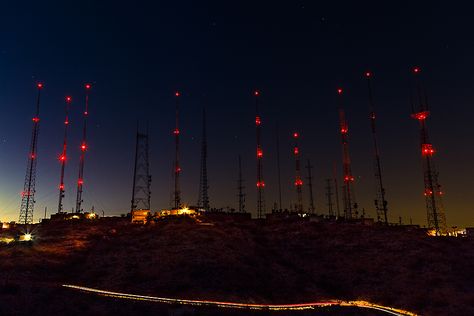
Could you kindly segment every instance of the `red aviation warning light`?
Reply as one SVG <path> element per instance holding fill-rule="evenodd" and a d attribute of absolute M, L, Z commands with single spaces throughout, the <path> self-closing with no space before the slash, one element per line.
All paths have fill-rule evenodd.
<path fill-rule="evenodd" d="M 70 96 L 66 96 L 65 99 L 67 103 L 70 103 L 72 101 L 72 97 Z"/>
<path fill-rule="evenodd" d="M 61 156 L 60 154 L 59 160 L 62 162 L 66 160 L 66 157 L 63 153 Z"/>
<path fill-rule="evenodd" d="M 368 71 L 365 73 L 365 75 L 368 79 L 369 78 L 372 76 L 372 73 Z"/>
<path fill-rule="evenodd" d="M 35 117 L 31 120 L 34 120 L 32 121 L 36 123 L 40 121 L 41 120 L 37 117 Z"/>
<path fill-rule="evenodd" d="M 178 91 L 176 91 L 175 94 L 176 97 L 179 97 L 180 96 L 180 92 Z"/>
<path fill-rule="evenodd" d="M 86 151 L 87 148 L 86 143 L 82 143 L 81 145 L 81 149 L 82 151 Z"/>
<path fill-rule="evenodd" d="M 256 183 L 256 186 L 259 187 L 265 187 L 265 185 L 264 181 L 260 181 Z"/>
<path fill-rule="evenodd" d="M 262 149 L 258 148 L 257 151 L 257 158 L 262 158 L 263 157 L 263 153 Z"/>
<path fill-rule="evenodd" d="M 431 156 L 435 153 L 435 149 L 433 148 L 432 144 L 422 144 L 422 154 L 423 156 L 427 156 L 427 155 Z"/>
<path fill-rule="evenodd" d="M 179 135 L 180 131 L 179 133 L 179 129 L 175 129 L 173 132 L 174 135 Z"/>
<path fill-rule="evenodd" d="M 60 190 L 64 190 L 64 184 L 60 184 L 59 187 Z"/>
<path fill-rule="evenodd" d="M 258 90 L 254 91 L 254 96 L 259 96 L 260 94 Z"/>
<path fill-rule="evenodd" d="M 91 88 L 91 84 L 87 84 L 89 83 L 85 84 L 85 88 L 86 90 L 90 90 Z"/>
<path fill-rule="evenodd" d="M 354 181 L 354 177 L 352 176 L 347 176 L 347 174 L 344 178 L 344 180 L 345 182 Z"/>
<path fill-rule="evenodd" d="M 257 126 L 261 125 L 261 121 L 260 116 L 256 116 L 256 120 L 255 121 Z"/>
<path fill-rule="evenodd" d="M 337 92 L 340 96 L 343 92 L 343 89 L 342 88 L 338 88 L 337 91 Z"/>
<path fill-rule="evenodd" d="M 42 89 L 43 87 L 43 83 L 39 82 L 38 84 L 37 82 L 37 87 L 38 89 Z"/>
<path fill-rule="evenodd" d="M 78 183 L 79 185 L 83 185 L 83 179 L 78 179 Z"/>
<path fill-rule="evenodd" d="M 417 74 L 421 71 L 419 67 L 414 67 L 413 69 L 413 73 Z"/>
<path fill-rule="evenodd" d="M 294 147 L 294 155 L 298 155 L 299 153 L 299 148 L 298 147 Z"/>
<path fill-rule="evenodd" d="M 294 138 L 298 138 L 299 136 L 300 135 L 296 132 L 294 132 L 293 135 Z"/>
<path fill-rule="evenodd" d="M 303 185 L 303 181 L 301 179 L 297 179 L 295 182 L 295 186 L 302 186 Z"/>
<path fill-rule="evenodd" d="M 423 111 L 421 112 L 415 113 L 410 116 L 413 116 L 411 117 L 420 121 L 424 120 L 428 117 L 430 112 L 428 111 Z"/>

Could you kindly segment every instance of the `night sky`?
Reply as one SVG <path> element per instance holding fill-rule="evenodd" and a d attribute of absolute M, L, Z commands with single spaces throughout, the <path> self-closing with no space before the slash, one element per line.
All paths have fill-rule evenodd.
<path fill-rule="evenodd" d="M 410 117 L 409 97 L 412 66 L 421 66 L 433 113 L 428 122 L 432 141 L 438 152 L 435 158 L 444 192 L 448 226 L 473 226 L 474 220 L 472 121 L 474 98 L 474 49 L 472 8 L 433 3 L 422 5 L 378 2 L 370 4 L 358 1 L 316 3 L 308 1 L 154 1 L 149 3 L 93 1 L 31 2 L 3 1 L 0 14 L 0 220 L 18 220 L 36 93 L 35 82 L 44 82 L 40 127 L 35 221 L 42 217 L 46 205 L 50 214 L 57 211 L 58 189 L 65 95 L 73 96 L 66 181 L 65 210 L 71 210 L 75 203 L 82 113 L 84 102 L 83 84 L 93 83 L 90 99 L 89 149 L 85 160 L 84 207 L 111 215 L 126 213 L 130 207 L 136 121 L 149 122 L 152 183 L 152 206 L 153 210 L 170 207 L 172 177 L 174 110 L 174 91 L 181 91 L 181 132 L 182 198 L 185 203 L 196 204 L 198 196 L 201 122 L 200 112 L 205 105 L 208 115 L 208 162 L 211 207 L 237 207 L 237 174 L 238 154 L 242 155 L 247 197 L 247 209 L 256 209 L 255 114 L 253 90 L 260 89 L 263 133 L 265 191 L 267 212 L 277 200 L 275 137 L 276 122 L 280 125 L 283 201 L 286 208 L 296 200 L 291 132 L 301 132 L 300 147 L 304 161 L 309 157 L 314 166 L 316 207 L 319 212 L 327 212 L 324 191 L 325 179 L 331 175 L 333 160 L 341 171 L 341 150 L 335 89 L 343 86 L 358 203 L 371 217 L 375 215 L 373 200 L 375 193 L 365 70 L 374 72 L 373 86 L 377 107 L 381 153 L 391 220 L 426 224 L 418 126 Z M 303 187 L 306 208 L 308 204 L 308 191 Z"/>

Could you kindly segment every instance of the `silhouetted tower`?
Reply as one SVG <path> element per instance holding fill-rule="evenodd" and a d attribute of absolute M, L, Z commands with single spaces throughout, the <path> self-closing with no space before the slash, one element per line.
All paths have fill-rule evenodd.
<path fill-rule="evenodd" d="M 331 179 L 326 179 L 326 192 L 328 211 L 328 215 L 330 216 L 334 216 L 333 204 L 332 197 L 333 196 L 331 184 Z"/>
<path fill-rule="evenodd" d="M 202 134 L 201 147 L 201 157 L 200 180 L 199 188 L 198 207 L 202 208 L 207 211 L 210 209 L 208 191 L 209 185 L 208 187 L 207 164 L 207 146 L 206 123 L 206 113 L 204 108 L 203 110 Z"/>
<path fill-rule="evenodd" d="M 378 143 L 376 132 L 376 118 L 375 105 L 372 92 L 371 81 L 372 73 L 366 71 L 365 75 L 367 79 L 368 88 L 369 104 L 370 112 L 369 116 L 371 124 L 372 137 L 373 141 L 374 159 L 374 173 L 376 185 L 376 197 L 374 201 L 375 206 L 377 215 L 377 221 L 382 222 L 382 221 L 386 224 L 388 224 L 387 211 L 388 211 L 387 204 L 388 204 L 385 198 L 385 189 L 383 184 L 382 173 L 381 161 L 379 152 Z"/>
<path fill-rule="evenodd" d="M 281 182 L 281 176 L 280 157 L 280 152 L 279 133 L 279 126 L 277 123 L 276 128 L 276 141 L 277 159 L 277 169 L 278 185 L 278 189 L 279 205 L 278 205 L 280 212 L 282 209 L 282 201 Z"/>
<path fill-rule="evenodd" d="M 427 100 L 426 92 L 422 87 L 418 78 L 420 71 L 418 67 L 413 70 L 416 79 L 417 101 L 412 101 L 412 113 L 411 117 L 418 120 L 420 128 L 420 146 L 423 162 L 424 184 L 424 191 L 426 206 L 428 227 L 434 229 L 435 229 L 437 235 L 445 234 L 447 228 L 444 207 L 442 199 L 443 192 L 438 181 L 438 172 L 437 172 L 434 164 L 433 157 L 435 150 L 429 139 L 426 120 L 430 113 Z M 415 103 L 418 103 L 418 110 L 415 109 Z"/>
<path fill-rule="evenodd" d="M 256 142 L 257 148 L 256 152 L 257 164 L 257 184 L 256 182 L 257 190 L 257 217 L 262 219 L 265 213 L 265 208 L 264 191 L 265 183 L 263 179 L 263 152 L 261 142 L 261 119 L 259 111 L 259 91 L 255 91 L 254 94 L 255 98 L 256 110 L 256 117 L 255 121 L 256 125 Z"/>
<path fill-rule="evenodd" d="M 244 191 L 245 187 L 243 185 L 242 168 L 241 161 L 241 157 L 239 154 L 238 161 L 239 170 L 238 177 L 238 209 L 241 213 L 245 212 L 245 195 Z"/>
<path fill-rule="evenodd" d="M 313 186 L 312 171 L 313 167 L 312 167 L 309 159 L 308 158 L 306 168 L 308 172 L 308 178 L 307 176 L 308 181 L 309 199 L 309 210 L 311 214 L 314 214 L 315 213 L 315 209 L 313 191 Z"/>
<path fill-rule="evenodd" d="M 295 185 L 297 200 L 295 206 L 297 212 L 299 213 L 303 213 L 303 203 L 302 190 L 303 182 L 301 178 L 300 161 L 300 152 L 298 144 L 299 134 L 300 133 L 295 132 L 293 133 L 294 143 L 294 147 L 293 151 L 295 159 Z"/>
<path fill-rule="evenodd" d="M 344 208 L 345 219 L 352 219 L 354 216 L 357 217 L 357 208 L 358 206 L 355 199 L 354 186 L 354 178 L 352 174 L 351 167 L 351 163 L 349 151 L 348 134 L 348 126 L 347 122 L 345 118 L 345 113 L 343 108 L 342 95 L 342 89 L 338 88 L 339 104 L 339 108 L 340 128 L 342 144 L 343 154 L 343 172 L 344 190 L 343 194 Z"/>
<path fill-rule="evenodd" d="M 337 165 L 335 161 L 333 163 L 333 179 L 334 183 L 335 199 L 336 205 L 337 217 L 340 217 L 340 213 L 339 194 L 339 187 L 337 179 Z"/>
<path fill-rule="evenodd" d="M 131 205 L 131 212 L 135 210 L 151 210 L 151 176 L 149 170 L 149 140 L 148 125 L 145 133 L 141 133 L 137 123 L 136 142 L 135 159 L 133 179 L 133 183 Z"/>
<path fill-rule="evenodd" d="M 89 91 L 91 88 L 91 84 L 85 84 L 85 89 L 86 93 L 85 98 L 85 109 L 83 113 L 83 130 L 82 141 L 80 146 L 81 154 L 79 164 L 79 172 L 77 185 L 76 208 L 76 213 L 82 212 L 81 206 L 83 201 L 82 198 L 84 178 L 83 178 L 85 158 L 85 154 L 87 149 L 87 139 L 86 135 L 88 112 Z"/>
<path fill-rule="evenodd" d="M 176 118 L 175 128 L 173 132 L 175 139 L 175 150 L 174 173 L 174 192 L 173 196 L 174 200 L 174 208 L 179 209 L 181 206 L 181 199 L 180 184 L 179 180 L 181 169 L 179 161 L 179 136 L 180 132 L 179 127 L 179 101 L 180 93 L 176 91 L 175 95 L 176 99 L 176 114 L 175 118 Z"/>
<path fill-rule="evenodd" d="M 67 135 L 69 123 L 69 109 L 72 99 L 69 95 L 64 99 L 66 100 L 65 113 L 64 130 L 63 149 L 61 155 L 59 156 L 59 160 L 61 165 L 60 172 L 59 197 L 58 206 L 58 214 L 63 212 L 63 205 L 62 201 L 65 196 L 64 175 L 65 171 L 65 167 L 67 159 Z"/>
<path fill-rule="evenodd" d="M 32 120 L 33 122 L 31 142 L 28 155 L 27 166 L 24 184 L 20 209 L 19 223 L 24 224 L 32 224 L 33 222 L 34 205 L 35 201 L 34 197 L 35 193 L 36 177 L 37 155 L 37 148 L 39 129 L 39 123 L 40 119 L 39 117 L 40 103 L 41 91 L 43 87 L 43 83 L 37 83 L 37 92 L 36 111 Z"/>

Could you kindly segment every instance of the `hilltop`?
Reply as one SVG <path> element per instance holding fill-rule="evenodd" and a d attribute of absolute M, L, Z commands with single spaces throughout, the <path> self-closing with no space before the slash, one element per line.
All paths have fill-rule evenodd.
<path fill-rule="evenodd" d="M 114 291 L 156 296 L 264 303 L 300 303 L 324 299 L 360 299 L 430 315 L 474 314 L 474 239 L 446 237 L 437 238 L 428 237 L 423 231 L 398 227 L 368 226 L 334 223 L 315 223 L 304 221 L 274 222 L 234 221 L 228 216 L 220 220 L 203 218 L 201 223 L 189 218 L 167 219 L 152 225 L 132 225 L 125 219 L 103 219 L 95 221 L 66 221 L 34 226 L 34 241 L 31 245 L 21 244 L 0 245 L 0 268 L 2 272 L 0 283 L 0 314 L 11 314 L 16 310 L 18 314 L 61 313 L 98 315 L 113 310 L 115 314 L 126 315 L 133 311 L 166 313 L 167 307 L 135 303 L 114 302 L 111 298 L 99 298 L 61 288 L 62 283 L 76 284 Z"/>

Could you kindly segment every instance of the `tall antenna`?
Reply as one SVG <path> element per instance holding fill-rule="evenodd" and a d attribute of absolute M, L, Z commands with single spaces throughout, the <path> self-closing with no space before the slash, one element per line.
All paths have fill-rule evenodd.
<path fill-rule="evenodd" d="M 339 193 L 339 187 L 337 179 L 337 165 L 335 161 L 333 163 L 333 177 L 335 193 L 335 198 L 337 215 L 338 219 L 341 215 L 340 214 Z"/>
<path fill-rule="evenodd" d="M 259 95 L 260 95 L 259 91 L 255 91 L 254 94 L 255 98 L 256 110 L 256 117 L 255 121 L 256 125 L 256 141 L 257 149 L 256 153 L 257 159 L 257 184 L 256 182 L 257 190 L 257 216 L 259 219 L 264 217 L 265 209 L 264 191 L 265 183 L 263 179 L 263 152 L 261 142 L 261 119 L 259 111 Z"/>
<path fill-rule="evenodd" d="M 434 164 L 433 157 L 435 150 L 432 144 L 430 143 L 426 123 L 426 119 L 430 113 L 428 106 L 426 94 L 418 79 L 420 69 L 417 67 L 412 70 L 415 76 L 419 107 L 418 111 L 416 113 L 413 100 L 412 101 L 412 106 L 414 110 L 411 117 L 418 120 L 420 128 L 420 145 L 423 162 L 424 182 L 424 191 L 427 215 L 428 227 L 435 230 L 437 236 L 446 233 L 447 228 L 444 207 L 442 199 L 443 192 L 438 181 L 438 172 L 437 172 Z"/>
<path fill-rule="evenodd" d="M 76 213 L 82 212 L 81 205 L 83 201 L 82 198 L 84 178 L 83 178 L 85 155 L 87 148 L 87 140 L 86 133 L 88 113 L 88 109 L 89 91 L 91 88 L 91 84 L 85 84 L 85 89 L 86 93 L 85 98 L 85 109 L 83 113 L 83 132 L 81 146 L 80 144 L 81 153 L 79 165 L 79 172 L 77 185 L 76 208 Z"/>
<path fill-rule="evenodd" d="M 294 131 L 293 136 L 295 142 L 293 151 L 295 159 L 295 186 L 296 190 L 297 200 L 295 207 L 297 212 L 301 214 L 303 213 L 303 207 L 302 188 L 303 182 L 301 178 L 300 161 L 300 152 L 298 144 L 299 133 L 295 132 Z"/>
<path fill-rule="evenodd" d="M 60 175 L 59 193 L 58 208 L 58 214 L 63 212 L 63 205 L 62 201 L 65 196 L 64 175 L 66 162 L 67 158 L 67 134 L 69 123 L 69 109 L 72 99 L 70 96 L 66 96 L 65 101 L 66 101 L 65 112 L 64 130 L 63 149 L 61 155 L 59 156 L 59 160 L 61 164 Z"/>
<path fill-rule="evenodd" d="M 351 169 L 351 163 L 349 151 L 348 134 L 348 126 L 347 122 L 345 118 L 345 113 L 343 107 L 342 96 L 343 90 L 340 88 L 337 90 L 339 98 L 339 108 L 340 128 L 343 151 L 343 165 L 344 179 L 343 177 L 344 185 L 343 199 L 344 203 L 344 213 L 346 219 L 352 219 L 354 215 L 357 216 L 357 208 L 358 206 L 355 200 L 354 187 L 353 183 L 354 179 Z"/>
<path fill-rule="evenodd" d="M 245 194 L 243 190 L 244 190 L 242 172 L 241 157 L 239 154 L 238 159 L 239 172 L 238 177 L 238 209 L 241 213 L 245 212 Z"/>
<path fill-rule="evenodd" d="M 334 216 L 334 214 L 332 198 L 333 195 L 331 185 L 331 179 L 326 179 L 326 193 L 328 210 L 328 214 L 330 217 Z"/>
<path fill-rule="evenodd" d="M 39 123 L 40 119 L 39 117 L 40 103 L 41 91 L 43 87 L 43 83 L 37 83 L 37 94 L 36 111 L 32 120 L 33 122 L 31 142 L 28 155 L 27 166 L 23 190 L 21 196 L 22 196 L 19 219 L 19 223 L 26 224 L 33 224 L 33 219 L 34 205 L 35 201 L 34 197 L 35 193 L 36 177 L 37 155 L 37 148 L 39 129 Z"/>
<path fill-rule="evenodd" d="M 175 150 L 174 173 L 174 208 L 178 210 L 181 206 L 181 196 L 179 178 L 181 170 L 179 159 L 179 136 L 180 132 L 179 127 L 179 101 L 180 93 L 176 91 L 175 95 L 176 99 L 176 121 L 175 128 L 173 132 L 175 139 Z"/>
<path fill-rule="evenodd" d="M 312 167 L 309 159 L 308 158 L 306 168 L 308 171 L 308 175 L 307 180 L 308 178 L 309 199 L 309 204 L 310 202 L 309 209 L 310 213 L 313 214 L 315 213 L 314 199 L 313 194 L 313 187 L 312 182 L 313 184 L 312 175 L 312 171 L 313 167 Z"/>
<path fill-rule="evenodd" d="M 208 187 L 207 166 L 207 146 L 206 123 L 206 112 L 204 107 L 203 109 L 202 133 L 201 148 L 201 157 L 200 180 L 199 188 L 198 207 L 202 208 L 207 211 L 210 209 L 208 191 L 209 185 Z"/>
<path fill-rule="evenodd" d="M 135 157 L 132 193 L 131 206 L 131 213 L 135 210 L 151 210 L 151 176 L 149 170 L 149 140 L 148 123 L 145 133 L 139 132 L 139 127 L 137 122 L 136 140 Z"/>
<path fill-rule="evenodd" d="M 371 123 L 371 128 L 373 141 L 374 157 L 374 174 L 376 182 L 376 197 L 374 201 L 377 215 L 377 219 L 379 222 L 383 222 L 388 226 L 387 210 L 388 212 L 387 204 L 388 204 L 385 198 L 385 189 L 383 184 L 381 163 L 376 132 L 376 120 L 375 105 L 372 91 L 371 82 L 372 72 L 366 72 L 365 74 L 367 79 L 368 87 L 370 112 L 369 116 Z"/>
<path fill-rule="evenodd" d="M 281 176 L 280 157 L 280 153 L 279 134 L 279 126 L 277 122 L 276 129 L 276 138 L 277 162 L 277 167 L 278 185 L 279 205 L 279 209 L 281 212 L 282 208 L 282 201 L 281 182 Z"/>

